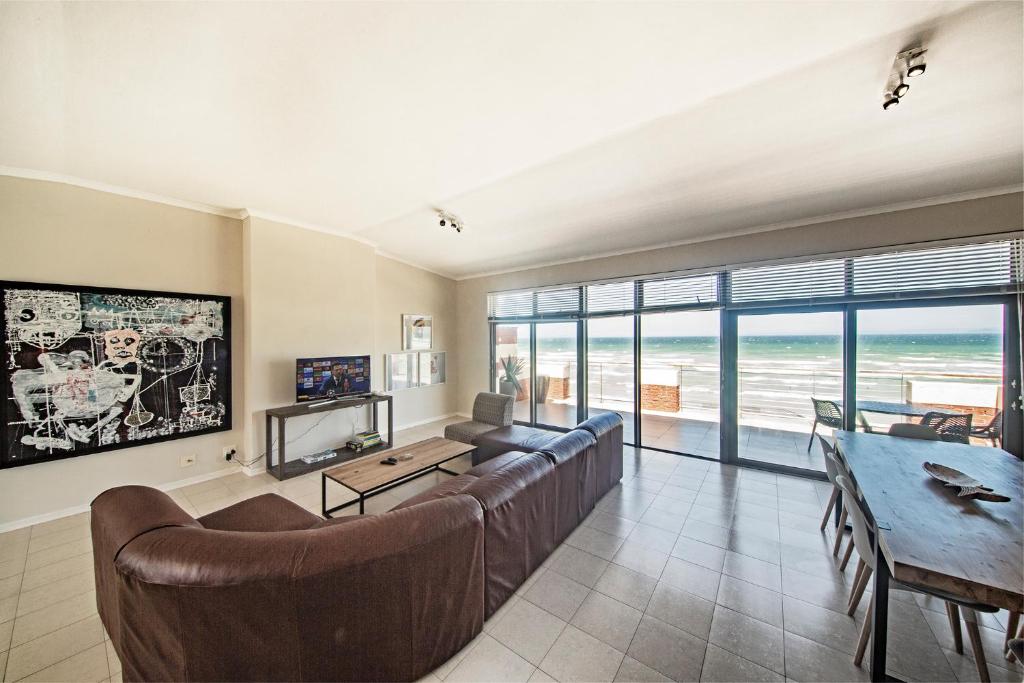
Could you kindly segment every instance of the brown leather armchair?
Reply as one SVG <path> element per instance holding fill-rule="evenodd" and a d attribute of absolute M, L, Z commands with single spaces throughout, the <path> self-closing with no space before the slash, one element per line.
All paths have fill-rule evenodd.
<path fill-rule="evenodd" d="M 159 490 L 134 486 L 111 489 L 93 501 L 92 527 L 99 613 L 123 666 L 124 680 L 228 681 L 233 680 L 285 680 L 324 681 L 415 680 L 436 669 L 482 630 L 484 591 L 483 512 L 474 497 L 455 495 L 382 515 L 324 520 L 273 494 L 241 503 L 258 521 L 231 508 L 195 521 Z"/>

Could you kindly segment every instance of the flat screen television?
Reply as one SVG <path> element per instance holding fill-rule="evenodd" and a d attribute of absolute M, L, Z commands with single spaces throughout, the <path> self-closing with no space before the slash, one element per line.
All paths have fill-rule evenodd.
<path fill-rule="evenodd" d="M 296 359 L 296 402 L 302 402 L 334 398 L 370 392 L 370 355 Z"/>

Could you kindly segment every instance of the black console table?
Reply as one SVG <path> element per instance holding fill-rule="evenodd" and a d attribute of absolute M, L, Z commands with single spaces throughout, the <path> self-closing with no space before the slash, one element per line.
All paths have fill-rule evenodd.
<path fill-rule="evenodd" d="M 266 410 L 266 471 L 280 480 L 288 479 L 390 448 L 393 435 L 393 400 L 390 395 L 372 394 L 369 396 L 337 399 L 270 409 Z M 308 464 L 298 459 L 289 462 L 286 458 L 286 423 L 289 418 L 305 416 L 325 412 L 370 405 L 372 410 L 372 430 L 378 430 L 378 407 L 380 403 L 387 403 L 387 438 L 382 440 L 381 444 L 367 448 L 357 452 L 346 446 L 334 449 L 336 456 L 314 463 Z M 276 417 L 277 423 L 278 446 L 276 463 L 274 459 L 273 436 L 273 422 Z"/>

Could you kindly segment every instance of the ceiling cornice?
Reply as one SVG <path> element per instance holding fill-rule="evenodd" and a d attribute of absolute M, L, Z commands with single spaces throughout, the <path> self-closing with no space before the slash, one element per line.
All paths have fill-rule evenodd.
<path fill-rule="evenodd" d="M 0 166 L 0 176 L 4 176 L 60 183 L 99 191 L 111 194 L 148 201 L 230 218 L 241 219 L 243 210 L 217 206 L 175 198 L 139 190 L 47 171 L 6 166 Z"/>

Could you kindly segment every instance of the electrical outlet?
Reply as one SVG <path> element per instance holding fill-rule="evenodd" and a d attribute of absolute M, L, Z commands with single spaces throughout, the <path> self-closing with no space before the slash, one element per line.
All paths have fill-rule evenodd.
<path fill-rule="evenodd" d="M 195 453 L 190 455 L 186 455 L 180 456 L 179 463 L 181 468 L 189 467 L 194 465 L 196 460 Z"/>
<path fill-rule="evenodd" d="M 237 454 L 237 450 L 236 446 L 232 444 L 233 445 L 224 446 L 222 449 L 222 455 L 226 461 L 231 461 Z"/>

